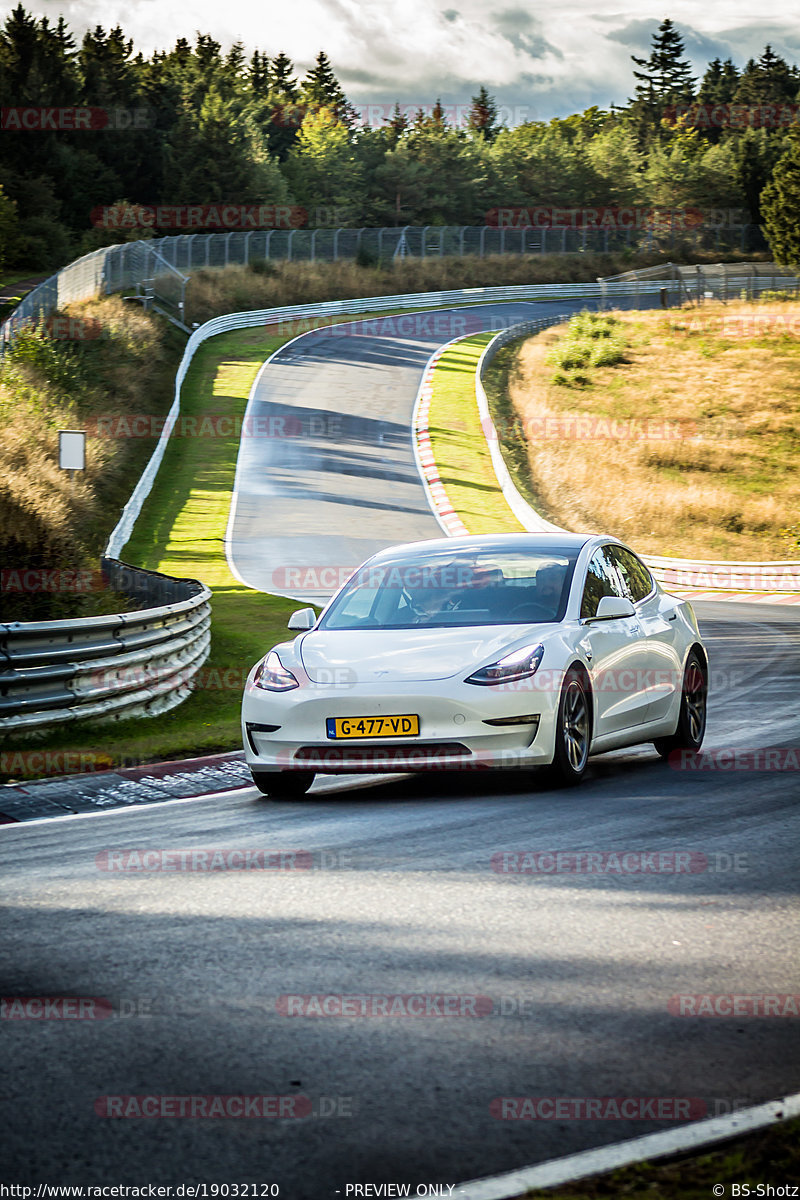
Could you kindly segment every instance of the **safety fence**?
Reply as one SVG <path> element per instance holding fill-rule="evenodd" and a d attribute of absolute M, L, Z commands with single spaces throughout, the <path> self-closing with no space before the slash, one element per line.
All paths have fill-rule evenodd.
<path fill-rule="evenodd" d="M 708 263 L 687 265 L 668 262 L 648 268 L 632 269 L 617 275 L 602 278 L 598 281 L 603 289 L 615 284 L 628 284 L 636 295 L 636 290 L 660 281 L 667 290 L 670 304 L 686 302 L 701 304 L 706 300 L 720 300 L 724 302 L 737 299 L 752 299 L 766 292 L 799 294 L 800 281 L 794 268 L 770 262 Z"/>
<path fill-rule="evenodd" d="M 0 327 L 0 356 L 18 329 L 43 320 L 66 305 L 117 292 L 128 292 L 185 327 L 189 319 L 186 310 L 186 290 L 189 274 L 198 269 L 272 261 L 335 261 L 366 256 L 367 261 L 385 261 L 399 258 L 505 254 L 532 255 L 667 249 L 678 239 L 699 248 L 730 248 L 744 252 L 763 249 L 765 244 L 758 226 L 748 225 L 668 232 L 667 238 L 656 236 L 652 229 L 551 226 L 517 228 L 504 226 L 428 226 L 353 228 L 278 229 L 184 234 L 162 238 L 142 239 L 101 248 L 73 262 L 33 289 Z"/>
<path fill-rule="evenodd" d="M 402 309 L 417 310 L 509 302 L 582 300 L 593 306 L 612 304 L 658 304 L 666 285 L 669 295 L 680 293 L 680 280 L 659 278 L 603 280 L 597 284 L 547 285 L 469 289 L 420 294 L 383 296 L 229 314 L 212 319 L 191 334 L 176 376 L 175 398 L 156 447 L 109 540 L 103 564 L 110 588 L 131 595 L 142 607 L 139 611 L 77 620 L 0 624 L 0 730 L 35 730 L 68 720 L 153 715 L 177 705 L 191 692 L 193 676 L 207 657 L 210 639 L 210 590 L 197 581 L 172 579 L 127 566 L 118 559 L 153 484 L 173 428 L 180 414 L 181 388 L 196 349 L 208 338 L 231 330 L 296 321 Z M 485 350 L 475 382 L 480 402 L 482 372 L 502 345 L 526 333 L 564 319 L 564 314 L 504 329 Z M 506 474 L 501 480 L 504 492 L 534 523 L 529 528 L 552 528 L 517 494 Z M 674 560 L 651 561 L 655 574 L 698 566 Z M 797 564 L 723 564 L 743 567 L 743 573 L 755 567 L 783 568 Z M 772 287 L 771 275 L 759 275 L 758 286 Z M 488 439 L 495 459 L 497 435 Z M 86 273 L 81 286 L 91 287 L 91 274 Z"/>
<path fill-rule="evenodd" d="M 140 241 L 101 248 L 73 262 L 30 291 L 0 327 L 0 355 L 20 328 L 33 324 L 39 324 L 69 304 L 86 302 L 100 296 L 117 292 L 130 292 L 147 307 L 153 307 L 183 325 L 188 277 L 163 256 L 159 241 Z"/>

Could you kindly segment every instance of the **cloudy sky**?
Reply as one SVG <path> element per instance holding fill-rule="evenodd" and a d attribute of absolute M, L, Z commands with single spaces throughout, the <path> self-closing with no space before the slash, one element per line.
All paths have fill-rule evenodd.
<path fill-rule="evenodd" d="M 483 83 L 495 97 L 508 124 L 566 114 L 597 104 L 604 107 L 625 102 L 633 87 L 631 54 L 647 57 L 656 27 L 666 15 L 677 25 L 698 74 L 714 56 L 731 57 L 740 67 L 751 57 L 758 57 L 767 43 L 791 62 L 800 63 L 800 11 L 794 0 L 776 0 L 762 12 L 745 0 L 672 0 L 667 11 L 662 3 L 625 1 L 598 8 L 597 0 L 565 0 L 535 5 L 502 0 L 494 7 L 477 0 L 394 0 L 290 0 L 286 3 L 224 0 L 22 0 L 29 11 L 54 18 L 62 13 L 76 35 L 99 23 L 107 28 L 118 22 L 143 52 L 169 48 L 178 36 L 193 38 L 195 31 L 209 32 L 227 49 L 235 39 L 273 55 L 282 50 L 292 58 L 300 76 L 324 48 L 349 98 L 374 124 L 395 100 L 411 109 L 432 104 L 439 96 L 455 116 Z M 13 5 L 3 5 L 4 17 Z"/>

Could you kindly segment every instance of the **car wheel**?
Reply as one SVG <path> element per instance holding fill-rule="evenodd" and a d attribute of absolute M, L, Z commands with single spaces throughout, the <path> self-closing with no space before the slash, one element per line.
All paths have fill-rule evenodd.
<path fill-rule="evenodd" d="M 581 782 L 588 761 L 591 733 L 590 703 L 584 676 L 574 668 L 567 672 L 562 688 L 558 709 L 553 762 L 549 772 L 552 782 L 558 786 L 574 786 Z"/>
<path fill-rule="evenodd" d="M 252 772 L 254 784 L 263 794 L 277 800 L 285 800 L 298 799 L 308 791 L 315 777 L 315 773 L 310 771 L 282 771 L 269 773 L 263 772 Z"/>
<path fill-rule="evenodd" d="M 665 759 L 676 750 L 698 750 L 702 744 L 706 725 L 707 699 L 707 673 L 697 653 L 692 651 L 688 658 L 684 674 L 678 723 L 675 734 L 669 737 L 657 739 L 654 743 L 657 752 Z"/>

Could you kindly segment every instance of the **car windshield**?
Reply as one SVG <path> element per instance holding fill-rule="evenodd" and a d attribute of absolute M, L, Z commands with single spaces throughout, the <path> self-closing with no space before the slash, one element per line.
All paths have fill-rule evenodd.
<path fill-rule="evenodd" d="M 563 619 L 578 550 L 553 548 L 540 550 L 465 549 L 379 559 L 365 564 L 351 578 L 321 618 L 319 627 L 332 630 L 371 628 L 394 628 L 470 626 L 555 622 Z"/>

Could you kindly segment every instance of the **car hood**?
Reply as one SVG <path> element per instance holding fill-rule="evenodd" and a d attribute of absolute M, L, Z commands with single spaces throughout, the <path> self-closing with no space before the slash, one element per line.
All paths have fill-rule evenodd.
<path fill-rule="evenodd" d="M 369 683 L 427 681 L 468 674 L 482 664 L 504 654 L 516 646 L 538 641 L 544 628 L 514 624 L 505 626 L 410 629 L 322 630 L 310 632 L 301 639 L 300 656 L 304 668 L 311 680 L 317 683 L 348 677 L 352 682 Z"/>

